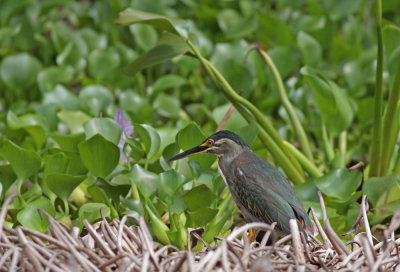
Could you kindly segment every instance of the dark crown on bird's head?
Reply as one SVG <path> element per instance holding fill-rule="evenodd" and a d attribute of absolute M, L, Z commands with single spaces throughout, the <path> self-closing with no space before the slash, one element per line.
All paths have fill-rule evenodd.
<path fill-rule="evenodd" d="M 215 141 L 213 142 L 217 142 L 218 140 L 226 138 L 231 140 L 242 146 L 248 146 L 244 140 L 241 137 L 234 133 L 230 131 L 224 130 L 222 130 L 215 133 L 209 137 L 207 138 Z"/>

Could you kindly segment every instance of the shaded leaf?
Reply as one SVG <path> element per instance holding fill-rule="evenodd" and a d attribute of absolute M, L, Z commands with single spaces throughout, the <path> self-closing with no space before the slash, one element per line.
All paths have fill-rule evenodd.
<path fill-rule="evenodd" d="M 215 199 L 216 199 L 216 195 L 210 190 L 210 188 L 203 184 L 196 187 L 195 187 L 183 195 L 183 199 L 189 210 L 194 211 L 210 206 Z"/>
<path fill-rule="evenodd" d="M 42 209 L 48 213 L 55 218 L 56 213 L 55 209 L 51 201 L 45 198 L 40 198 L 31 202 L 27 205 L 20 211 L 18 212 L 17 216 L 18 222 L 24 226 L 38 231 L 43 232 L 47 231 L 49 224 L 48 220 L 46 216 L 40 215 L 38 209 Z"/>
<path fill-rule="evenodd" d="M 184 184 L 186 179 L 183 175 L 172 169 L 171 170 L 161 173 L 159 176 L 158 195 L 161 200 L 165 201 L 168 205 L 172 205 L 175 195 L 178 189 Z"/>
<path fill-rule="evenodd" d="M 156 130 L 152 127 L 148 125 L 144 124 L 135 124 L 134 126 L 136 131 L 139 133 L 140 137 L 144 144 L 147 159 L 151 159 L 158 153 L 160 146 L 161 140 L 159 135 Z"/>
<path fill-rule="evenodd" d="M 114 144 L 103 137 L 102 135 L 97 134 L 89 139 L 83 142 L 78 145 L 82 162 L 93 175 L 104 178 L 112 172 L 118 164 L 120 156 L 120 152 L 118 147 Z"/>
<path fill-rule="evenodd" d="M 395 173 L 384 177 L 372 177 L 365 180 L 363 186 L 363 190 L 367 195 L 370 202 L 374 205 L 376 204 L 380 196 L 384 193 L 388 191 L 392 188 L 397 185 L 400 186 L 400 177 Z"/>
<path fill-rule="evenodd" d="M 130 177 L 132 182 L 136 185 L 145 198 L 148 199 L 152 194 L 156 192 L 158 185 L 158 175 L 152 172 L 146 170 L 139 165 L 135 164 L 132 169 L 130 173 Z"/>

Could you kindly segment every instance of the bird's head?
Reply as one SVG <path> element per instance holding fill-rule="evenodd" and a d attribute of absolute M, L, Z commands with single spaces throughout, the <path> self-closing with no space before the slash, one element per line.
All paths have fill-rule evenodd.
<path fill-rule="evenodd" d="M 245 148 L 249 148 L 243 139 L 236 134 L 229 131 L 223 130 L 215 133 L 206 139 L 199 145 L 181 153 L 177 155 L 169 160 L 172 161 L 184 158 L 188 156 L 197 154 L 206 153 L 214 154 L 220 157 L 224 156 L 233 157 L 240 153 Z"/>

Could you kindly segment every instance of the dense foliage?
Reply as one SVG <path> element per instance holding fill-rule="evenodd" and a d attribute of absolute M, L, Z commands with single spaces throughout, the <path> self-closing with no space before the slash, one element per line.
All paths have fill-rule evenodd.
<path fill-rule="evenodd" d="M 311 206 L 319 210 L 317 190 L 324 192 L 329 217 L 336 230 L 344 233 L 354 222 L 359 209 L 358 199 L 365 192 L 372 206 L 371 221 L 375 224 L 386 221 L 400 205 L 400 150 L 398 145 L 400 74 L 400 1 L 341 0 L 215 1 L 167 0 L 155 1 L 127 0 L 105 1 L 21 1 L 5 0 L 0 11 L 0 181 L 0 201 L 13 192 L 19 195 L 12 203 L 6 220 L 10 226 L 19 224 L 45 232 L 49 223 L 36 212 L 40 207 L 64 223 L 81 226 L 84 219 L 94 222 L 100 218 L 100 210 L 109 219 L 128 214 L 144 216 L 160 243 L 172 243 L 182 248 L 186 245 L 187 228 L 204 228 L 204 240 L 211 243 L 214 236 L 229 233 L 233 225 L 241 222 L 227 189 L 217 173 L 216 158 L 210 155 L 200 155 L 174 163 L 167 160 L 175 154 L 198 144 L 215 131 L 232 105 L 236 108 L 223 128 L 240 134 L 253 150 L 279 167 L 293 183 L 306 208 Z M 366 168 L 351 170 L 345 169 L 360 161 L 365 162 Z"/>

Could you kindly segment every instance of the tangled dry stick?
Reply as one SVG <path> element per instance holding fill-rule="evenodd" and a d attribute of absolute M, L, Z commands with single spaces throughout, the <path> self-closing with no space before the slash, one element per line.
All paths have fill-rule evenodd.
<path fill-rule="evenodd" d="M 319 223 L 312 211 L 317 232 L 321 237 L 322 243 L 310 234 L 307 238 L 297 230 L 297 224 L 292 224 L 292 234 L 284 237 L 272 245 L 266 245 L 274 226 L 261 223 L 251 223 L 237 228 L 226 238 L 215 238 L 216 246 L 207 245 L 201 252 L 183 251 L 171 245 L 162 247 L 154 242 L 143 218 L 135 219 L 138 225 L 126 226 L 127 217 L 109 222 L 104 219 L 93 225 L 84 220 L 84 234 L 79 235 L 79 230 L 75 228 L 70 229 L 42 211 L 49 219 L 50 225 L 48 233 L 42 233 L 20 226 L 12 229 L 2 225 L 12 196 L 5 201 L 0 214 L 0 271 L 166 271 L 314 271 L 318 270 L 341 271 L 400 271 L 400 264 L 400 239 L 395 240 L 394 231 L 400 226 L 400 211 L 396 212 L 388 228 L 384 233 L 386 239 L 379 243 L 370 233 L 366 215 L 368 207 L 364 196 L 355 230 L 367 222 L 366 232 L 359 233 L 354 238 L 352 250 L 341 241 L 330 225 L 324 212 L 324 229 Z M 260 243 L 248 241 L 246 234 L 250 228 L 266 231 L 264 238 Z M 198 230 L 189 230 L 188 245 L 191 238 L 201 240 Z M 320 194 L 321 204 L 324 210 L 323 200 Z"/>

